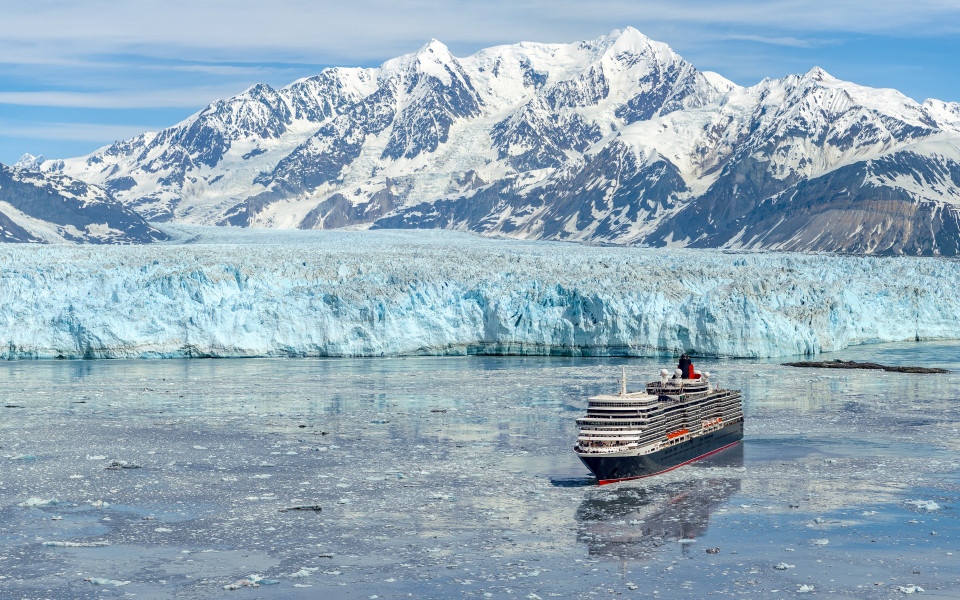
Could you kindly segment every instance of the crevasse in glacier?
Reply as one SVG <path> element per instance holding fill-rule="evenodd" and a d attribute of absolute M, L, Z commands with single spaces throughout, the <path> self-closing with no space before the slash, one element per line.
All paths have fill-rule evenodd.
<path fill-rule="evenodd" d="M 3 357 L 356 356 L 487 353 L 580 355 L 647 355 L 691 350 L 704 355 L 756 357 L 807 354 L 871 342 L 960 338 L 960 266 L 955 260 L 597 247 L 561 243 L 494 240 L 448 231 L 376 231 L 277 232 L 165 226 L 179 242 L 142 247 L 3 246 L 0 250 L 0 353 Z"/>

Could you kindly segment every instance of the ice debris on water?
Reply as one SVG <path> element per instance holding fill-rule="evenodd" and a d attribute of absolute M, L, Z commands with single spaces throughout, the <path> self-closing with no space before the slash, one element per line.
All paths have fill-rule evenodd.
<path fill-rule="evenodd" d="M 97 461 L 102 460 L 106 460 L 108 456 L 104 455 L 87 455 L 86 458 L 88 460 L 95 460 Z"/>
<path fill-rule="evenodd" d="M 822 546 L 829 544 L 829 539 L 825 538 L 817 538 L 817 539 L 810 540 L 813 545 Z"/>
<path fill-rule="evenodd" d="M 22 454 L 15 456 L 11 457 L 11 460 L 28 461 L 36 460 L 36 456 L 32 454 Z"/>
<path fill-rule="evenodd" d="M 898 591 L 904 594 L 922 593 L 925 591 L 922 587 L 914 585 L 908 586 L 898 586 Z"/>
<path fill-rule="evenodd" d="M 920 510 L 931 511 L 939 510 L 941 507 L 939 504 L 931 500 L 910 500 L 905 503 L 911 505 Z"/>
<path fill-rule="evenodd" d="M 61 541 L 46 541 L 41 545 L 45 546 L 54 547 L 83 548 L 111 546 L 110 542 L 104 541 L 81 542 Z"/>
<path fill-rule="evenodd" d="M 805 593 L 814 592 L 815 590 L 816 589 L 812 586 L 807 584 L 803 584 L 805 585 L 802 585 L 798 588 L 797 593 Z"/>
<path fill-rule="evenodd" d="M 259 575 L 254 574 L 230 584 L 224 585 L 222 589 L 229 590 L 237 590 L 243 587 L 258 587 L 261 585 L 272 585 L 279 584 L 278 580 L 264 578 Z"/>
<path fill-rule="evenodd" d="M 293 578 L 303 578 L 308 577 L 320 569 L 317 567 L 304 567 L 298 571 L 287 576 Z"/>
<path fill-rule="evenodd" d="M 784 562 L 780 562 L 774 566 L 774 569 L 780 570 L 784 571 L 795 567 L 795 565 L 788 564 Z"/>
<path fill-rule="evenodd" d="M 54 498 L 45 499 L 36 497 L 32 497 L 24 502 L 18 504 L 18 506 L 25 507 L 40 507 L 55 506 L 59 504 L 58 500 Z"/>
<path fill-rule="evenodd" d="M 88 577 L 83 580 L 89 582 L 94 585 L 107 586 L 113 586 L 117 587 L 127 585 L 131 583 L 130 581 L 124 581 L 112 579 L 102 578 Z"/>

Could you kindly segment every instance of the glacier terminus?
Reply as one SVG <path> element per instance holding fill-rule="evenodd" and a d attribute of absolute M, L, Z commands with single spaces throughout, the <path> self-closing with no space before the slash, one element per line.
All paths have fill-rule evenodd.
<path fill-rule="evenodd" d="M 481 354 L 600 355 L 646 356 L 695 350 L 704 356 L 759 357 L 811 354 L 864 343 L 960 338 L 960 271 L 955 260 L 940 258 L 843 256 L 708 250 L 600 247 L 558 242 L 503 240 L 452 231 L 280 231 L 166 225 L 163 230 L 174 242 L 140 246 L 70 246 L 6 244 L 0 247 L 0 300 L 5 308 L 0 324 L 0 355 L 5 358 L 96 357 L 384 356 Z"/>

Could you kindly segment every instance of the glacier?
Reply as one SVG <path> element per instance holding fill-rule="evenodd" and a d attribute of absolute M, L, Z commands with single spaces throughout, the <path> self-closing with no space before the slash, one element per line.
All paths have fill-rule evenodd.
<path fill-rule="evenodd" d="M 851 345 L 908 340 L 960 339 L 960 270 L 955 259 L 592 246 L 560 242 L 506 240 L 447 230 L 291 231 L 219 228 L 158 224 L 174 241 L 146 246 L 62 246 L 4 245 L 0 250 L 0 356 L 6 359 L 304 356 L 373 356 L 503 354 L 651 356 L 691 350 L 705 356 L 772 357 L 834 351 Z"/>

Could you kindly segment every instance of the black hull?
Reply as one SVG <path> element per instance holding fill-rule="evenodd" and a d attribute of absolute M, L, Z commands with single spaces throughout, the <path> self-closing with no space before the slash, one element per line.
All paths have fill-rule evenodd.
<path fill-rule="evenodd" d="M 686 442 L 675 445 L 650 454 L 634 456 L 578 456 L 581 460 L 598 479 L 600 484 L 655 475 L 697 460 L 738 442 L 743 439 L 743 422 L 737 422 L 710 433 L 696 437 Z"/>

